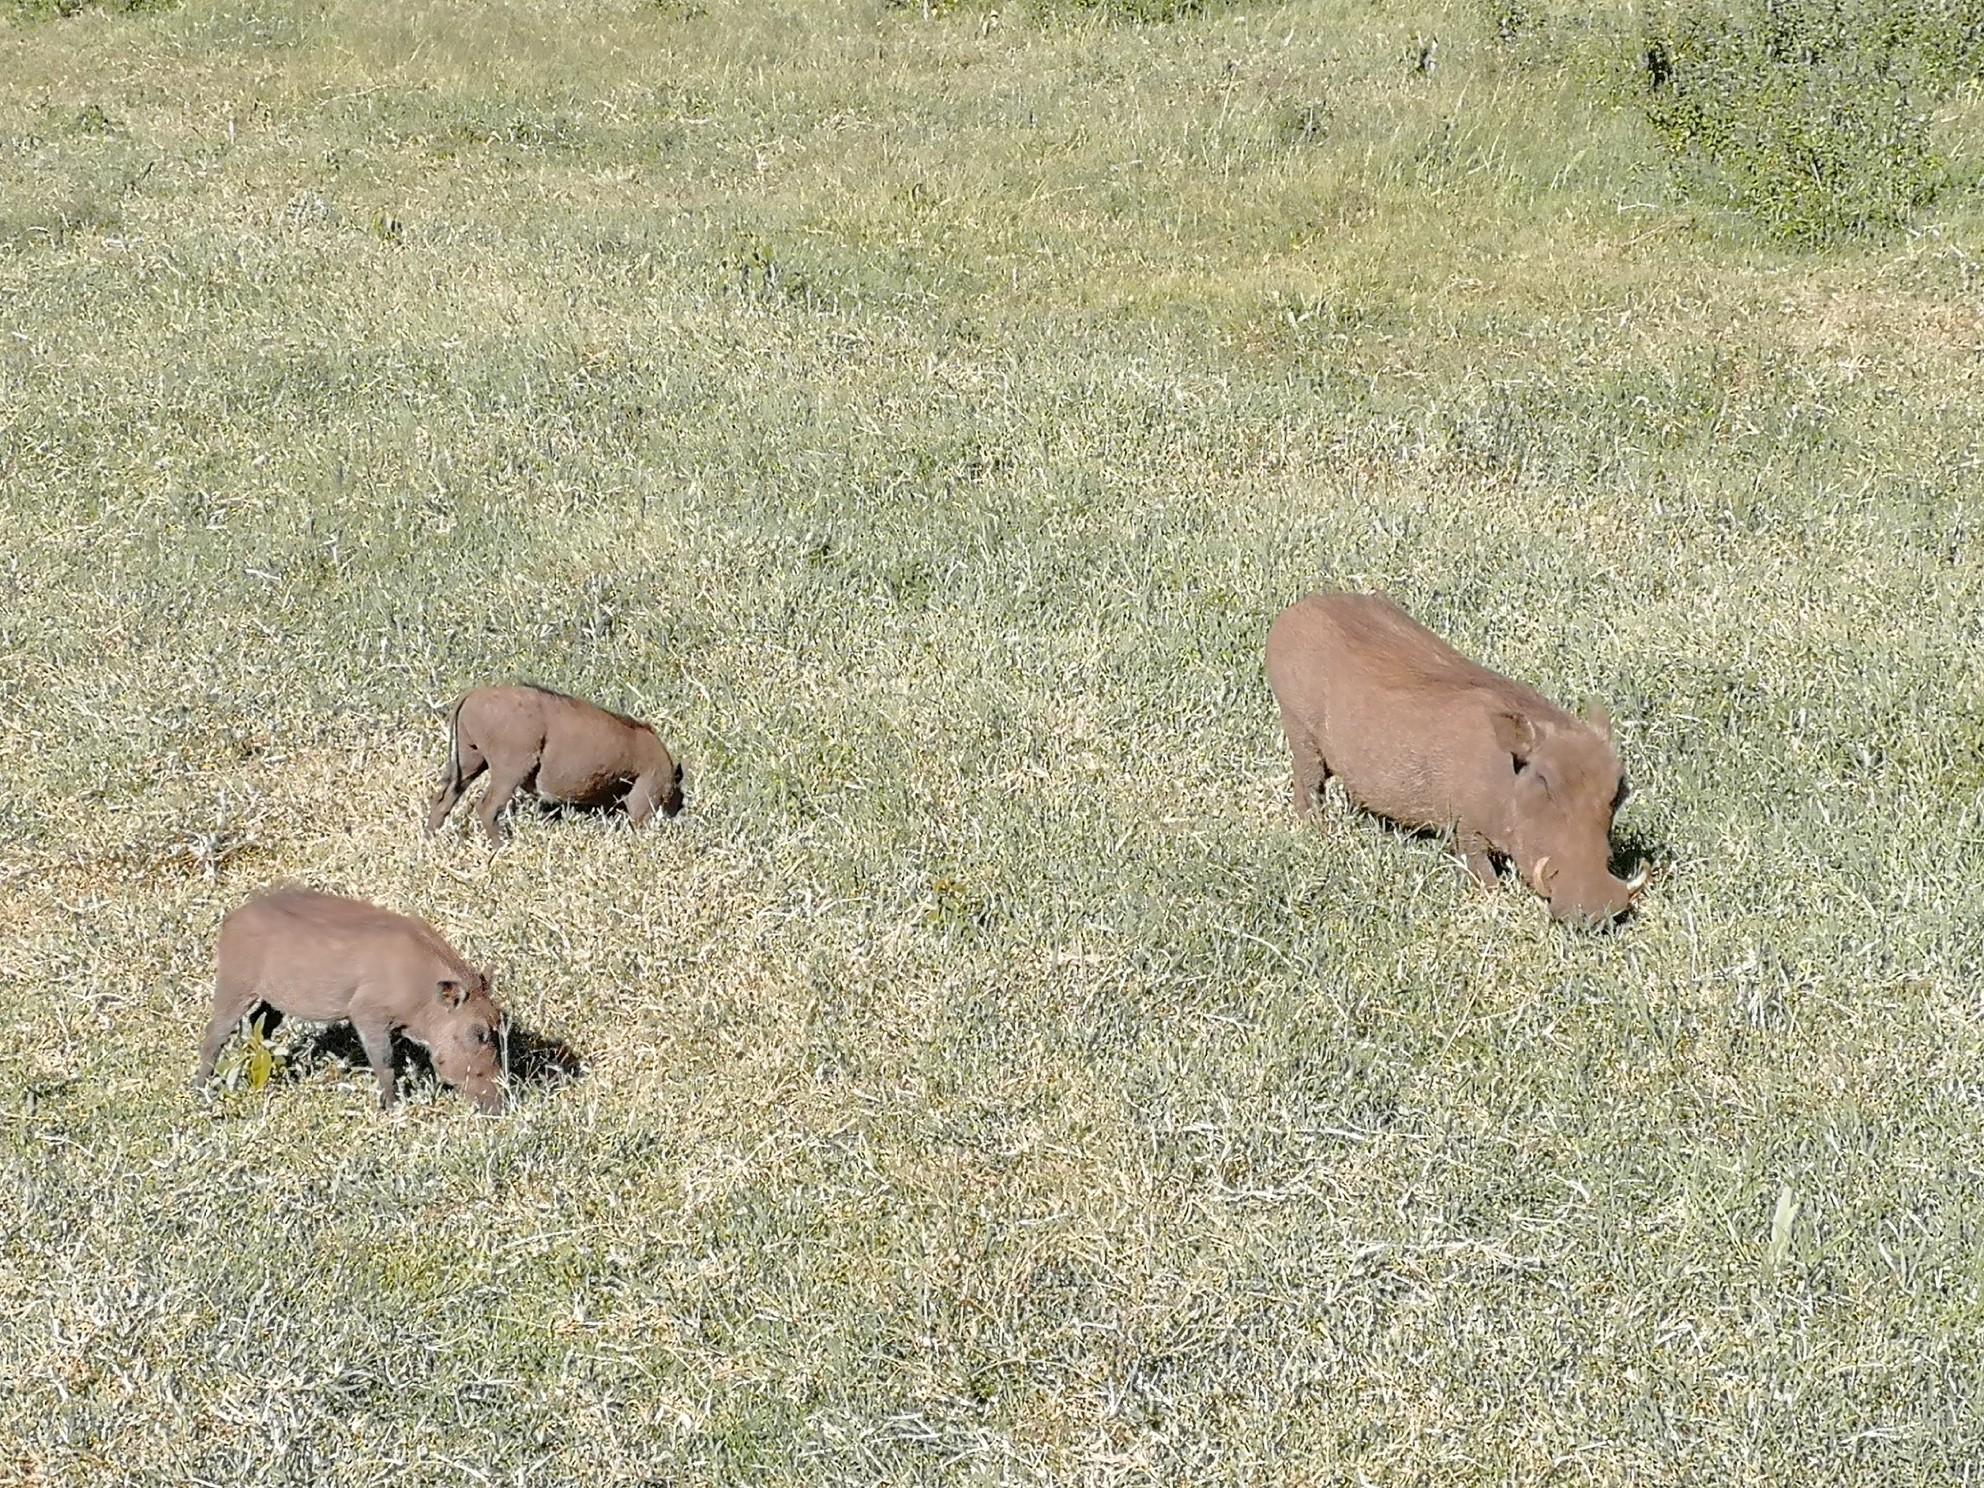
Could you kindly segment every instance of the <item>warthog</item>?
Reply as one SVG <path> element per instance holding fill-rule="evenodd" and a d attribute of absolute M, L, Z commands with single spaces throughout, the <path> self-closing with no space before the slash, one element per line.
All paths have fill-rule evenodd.
<path fill-rule="evenodd" d="M 228 913 L 219 932 L 214 1009 L 203 1042 L 194 1086 L 206 1087 L 222 1047 L 247 1013 L 258 1004 L 300 1019 L 353 1022 L 377 1082 L 382 1108 L 397 1098 L 390 1040 L 397 1031 L 428 1048 L 438 1078 L 469 1096 L 486 1112 L 501 1112 L 505 1103 L 501 1049 L 507 1024 L 490 995 L 488 974 L 470 966 L 429 924 L 364 902 L 301 889 L 275 889 Z"/>
<path fill-rule="evenodd" d="M 529 789 L 540 798 L 594 809 L 623 802 L 633 823 L 642 824 L 658 810 L 671 817 L 682 809 L 681 769 L 649 725 L 551 690 L 524 685 L 477 689 L 463 696 L 448 716 L 449 753 L 425 829 L 430 835 L 440 828 L 470 782 L 487 769 L 491 778 L 476 813 L 492 842 L 503 840 L 497 818 L 519 788 Z"/>
<path fill-rule="evenodd" d="M 1295 810 L 1305 818 L 1326 777 L 1337 775 L 1355 804 L 1408 828 L 1452 830 L 1456 849 L 1477 881 L 1492 888 L 1497 880 L 1491 853 L 1510 859 L 1559 920 L 1605 924 L 1624 911 L 1645 885 L 1645 872 L 1623 882 L 1609 870 L 1611 822 L 1624 794 L 1608 716 L 1599 705 L 1582 721 L 1539 695 L 1466 659 L 1384 597 L 1329 593 L 1305 598 L 1280 613 L 1269 632 L 1265 660 L 1293 762 Z"/>

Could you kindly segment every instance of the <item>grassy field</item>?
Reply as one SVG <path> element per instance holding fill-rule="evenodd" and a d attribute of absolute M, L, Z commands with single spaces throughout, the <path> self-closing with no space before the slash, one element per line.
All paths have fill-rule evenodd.
<path fill-rule="evenodd" d="M 194 0 L 167 12 L 9 10 L 0 45 L 0 1483 L 1949 1483 L 1984 1476 L 1984 445 L 1984 294 L 1973 96 L 1959 91 L 1931 122 L 1952 185 L 1905 234 L 1796 249 L 1684 189 L 1634 101 L 1635 11 L 1552 12 L 1504 42 L 1492 5 L 1292 0 L 1146 26 L 1009 8 L 605 0 Z M 1561 932 L 1525 889 L 1483 895 L 1444 851 L 1333 805 L 1298 832 L 1260 645 L 1278 607 L 1323 586 L 1383 587 L 1462 647 L 1565 702 L 1607 700 L 1635 792 L 1615 841 L 1656 870 L 1640 915 L 1608 937 Z M 480 963 L 518 1023 L 585 1058 L 493 1120 L 425 1080 L 383 1117 L 350 1043 L 292 1031 L 265 1087 L 237 1056 L 211 1108 L 188 1091 L 220 916 L 282 877 L 428 916 Z M 688 812 L 653 831 L 521 812 L 509 846 L 419 829 L 444 747 L 436 710 L 469 684 L 522 676 L 654 718 L 687 767 Z"/>

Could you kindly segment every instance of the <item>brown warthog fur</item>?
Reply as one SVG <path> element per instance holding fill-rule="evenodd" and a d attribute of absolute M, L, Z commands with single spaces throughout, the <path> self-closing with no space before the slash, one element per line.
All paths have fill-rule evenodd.
<path fill-rule="evenodd" d="M 201 1049 L 195 1088 L 207 1085 L 222 1047 L 244 1016 L 259 1004 L 305 1020 L 351 1020 L 378 1084 L 381 1106 L 391 1106 L 396 1096 L 390 1037 L 397 1031 L 428 1048 L 438 1078 L 469 1096 L 485 1111 L 500 1112 L 505 1103 L 501 1050 L 506 1026 L 503 1015 L 490 996 L 488 974 L 469 965 L 430 924 L 360 901 L 299 889 L 277 889 L 251 900 L 227 914 L 218 936 L 214 1009 Z"/>
<path fill-rule="evenodd" d="M 1335 774 L 1355 804 L 1409 828 L 1449 830 L 1471 874 L 1486 887 L 1497 883 L 1491 853 L 1511 859 L 1559 920 L 1606 923 L 1626 909 L 1641 885 L 1618 880 L 1609 870 L 1611 822 L 1622 795 L 1620 764 L 1612 747 L 1610 721 L 1601 706 L 1581 721 L 1539 695 L 1464 658 L 1382 595 L 1327 594 L 1304 598 L 1279 614 L 1267 639 L 1267 667 L 1293 763 L 1295 810 L 1305 818 L 1325 779 Z"/>
<path fill-rule="evenodd" d="M 521 787 L 543 799 L 596 809 L 623 802 L 636 826 L 658 811 L 673 817 L 682 808 L 681 769 L 649 725 L 547 689 L 526 685 L 477 689 L 466 694 L 449 714 L 449 753 L 426 827 L 430 835 L 440 828 L 466 788 L 486 769 L 491 778 L 476 813 L 492 842 L 503 840 L 497 817 Z"/>

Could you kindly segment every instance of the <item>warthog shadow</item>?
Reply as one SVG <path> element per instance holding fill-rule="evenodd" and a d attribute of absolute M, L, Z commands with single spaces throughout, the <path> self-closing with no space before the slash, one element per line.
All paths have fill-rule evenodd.
<path fill-rule="evenodd" d="M 531 796 L 527 799 L 514 800 L 506 810 L 514 816 L 520 807 L 543 819 L 554 821 L 601 821 L 615 819 L 631 828 L 626 807 L 627 794 L 623 793 L 609 802 L 586 804 Z"/>
<path fill-rule="evenodd" d="M 1611 846 L 1610 871 L 1622 878 L 1629 878 L 1643 867 L 1653 873 L 1672 861 L 1667 843 L 1634 834 L 1614 831 Z"/>
<path fill-rule="evenodd" d="M 1666 842 L 1615 829 L 1611 835 L 1608 870 L 1619 879 L 1629 879 L 1643 868 L 1649 871 L 1649 892 L 1660 871 L 1673 860 Z M 1452 831 L 1440 828 L 1405 826 L 1363 811 L 1340 798 L 1334 803 L 1342 810 L 1380 828 L 1397 839 L 1434 844 L 1450 856 L 1454 853 Z M 1510 857 L 1498 852 L 1490 854 L 1504 889 L 1523 889 L 1521 877 Z M 1639 915 L 1639 900 L 1633 901 L 1609 926 L 1614 929 L 1629 924 Z M 1465 878 L 1465 872 L 1458 857 L 1452 858 L 1454 868 Z"/>
<path fill-rule="evenodd" d="M 528 790 L 520 790 L 499 814 L 499 820 L 511 828 L 526 817 L 541 821 L 562 823 L 586 821 L 617 824 L 629 832 L 637 830 L 629 820 L 624 793 L 607 802 L 586 804 L 539 797 Z M 480 832 L 471 810 L 464 814 L 463 833 Z"/>
<path fill-rule="evenodd" d="M 507 1036 L 506 1072 L 513 1097 L 528 1091 L 544 1092 L 583 1079 L 588 1067 L 579 1052 L 560 1039 L 512 1023 Z M 355 1027 L 347 1021 L 320 1025 L 306 1025 L 290 1036 L 282 1073 L 277 1078 L 287 1083 L 304 1082 L 330 1061 L 344 1064 L 369 1084 L 368 1061 Z M 424 1046 L 397 1035 L 393 1041 L 394 1070 L 403 1096 L 411 1086 L 437 1087 L 432 1060 Z M 284 1017 L 265 1005 L 252 1010 L 246 1022 L 261 1021 L 265 1038 L 273 1035 Z"/>
<path fill-rule="evenodd" d="M 1672 856 L 1667 843 L 1631 833 L 1621 833 L 1615 829 L 1611 841 L 1610 872 L 1622 879 L 1629 879 L 1643 869 L 1648 873 L 1647 889 L 1627 907 L 1615 924 L 1621 926 L 1632 923 L 1639 915 L 1641 904 L 1654 887 L 1659 872 L 1672 862 Z"/>

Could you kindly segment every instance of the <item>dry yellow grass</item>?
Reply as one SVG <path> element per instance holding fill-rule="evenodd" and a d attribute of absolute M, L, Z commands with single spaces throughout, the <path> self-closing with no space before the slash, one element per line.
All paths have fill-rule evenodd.
<path fill-rule="evenodd" d="M 1976 552 L 1974 200 L 1958 189 L 1906 240 L 1794 254 L 1685 203 L 1620 85 L 1632 14 L 1563 19 L 1564 47 L 1500 47 L 1486 8 L 1260 4 L 1151 27 L 863 5 L 212 3 L 0 25 L 0 1269 L 0 1481 L 892 1483 L 1950 1482 L 1977 1461 L 1984 802 L 1984 571 Z M 1612 937 L 1559 934 L 1526 892 L 1481 896 L 1442 851 L 1337 808 L 1296 832 L 1259 646 L 1278 606 L 1323 584 L 1385 587 L 1461 646 L 1563 700 L 1608 699 L 1636 790 L 1618 839 L 1657 865 L 1644 913 Z M 337 1038 L 284 1029 L 285 1066 L 260 1090 L 237 1067 L 210 1108 L 188 1092 L 218 919 L 256 886 L 289 877 L 429 917 L 496 978 L 515 1019 L 586 1061 L 491 1121 L 427 1082 L 385 1117 Z M 471 683 L 526 676 L 655 720 L 688 768 L 689 812 L 654 831 L 523 813 L 508 847 L 419 831 L 443 746 L 435 708 Z M 1438 34 L 1437 73 L 1407 67 L 1413 37 Z"/>

